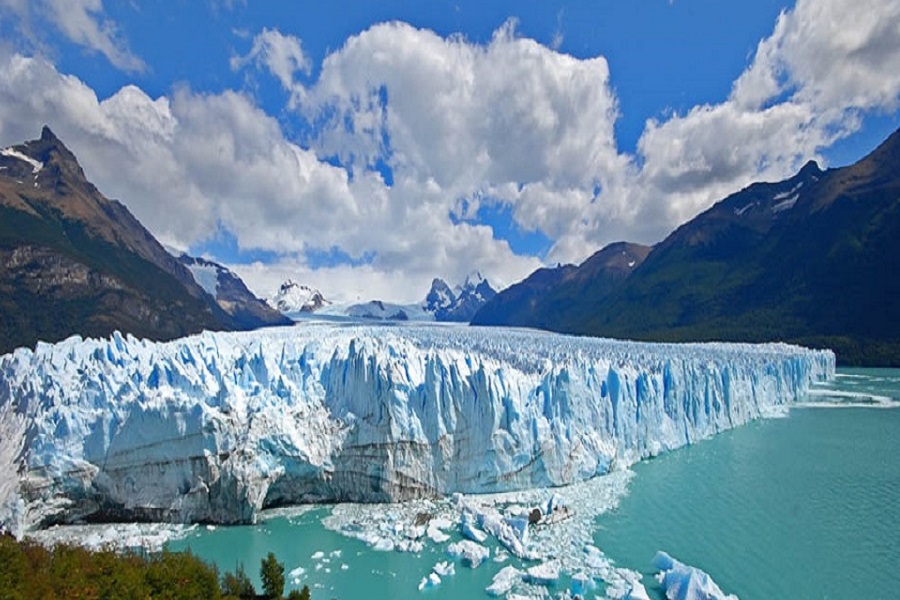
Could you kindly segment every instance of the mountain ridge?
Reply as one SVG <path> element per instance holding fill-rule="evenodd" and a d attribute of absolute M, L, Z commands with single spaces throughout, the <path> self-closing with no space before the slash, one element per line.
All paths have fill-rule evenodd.
<path fill-rule="evenodd" d="M 542 293 L 574 307 L 549 316 L 521 308 L 516 324 L 575 334 L 669 342 L 714 341 L 760 342 L 778 340 L 834 349 L 841 364 L 900 366 L 900 283 L 895 275 L 900 272 L 900 129 L 856 164 L 824 171 L 811 161 L 792 177 L 779 182 L 757 182 L 725 198 L 681 226 L 654 247 L 632 273 L 604 295 L 586 294 L 567 281 L 555 281 Z M 503 314 L 490 314 L 488 305 L 472 321 L 477 324 L 510 324 Z M 510 293 L 502 292 L 500 301 L 510 302 Z"/>
<path fill-rule="evenodd" d="M 165 249 L 119 201 L 107 199 L 86 177 L 75 156 L 46 125 L 38 139 L 0 150 L 0 353 L 22 346 L 33 346 L 39 340 L 54 342 L 73 335 L 105 337 L 117 330 L 152 339 L 170 339 L 204 330 L 241 329 L 241 325 L 198 285 L 190 271 Z"/>

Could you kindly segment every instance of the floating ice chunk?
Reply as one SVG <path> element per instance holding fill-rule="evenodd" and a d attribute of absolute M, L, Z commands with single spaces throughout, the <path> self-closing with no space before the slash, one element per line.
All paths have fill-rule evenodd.
<path fill-rule="evenodd" d="M 288 575 L 290 579 L 296 579 L 300 577 L 305 574 L 306 570 L 303 566 L 299 566 L 294 569 L 290 571 Z"/>
<path fill-rule="evenodd" d="M 394 544 L 394 549 L 400 552 L 419 553 L 424 549 L 424 545 L 421 541 L 404 539 Z"/>
<path fill-rule="evenodd" d="M 623 598 L 623 600 L 651 600 L 646 589 L 642 583 L 638 581 L 632 583 L 630 588 Z"/>
<path fill-rule="evenodd" d="M 434 565 L 433 570 L 436 573 L 440 576 L 444 577 L 448 576 L 455 575 L 455 565 L 447 561 L 440 561 Z"/>
<path fill-rule="evenodd" d="M 665 552 L 658 551 L 653 562 L 654 566 L 661 571 L 655 576 L 664 589 L 669 600 L 737 600 L 737 596 L 725 594 L 707 573 L 697 568 L 682 563 L 674 559 Z"/>
<path fill-rule="evenodd" d="M 345 571 L 349 569 L 349 565 L 345 563 L 342 563 L 340 567 L 341 569 L 341 570 Z"/>
<path fill-rule="evenodd" d="M 512 566 L 506 566 L 497 573 L 494 577 L 491 585 L 486 588 L 486 592 L 492 596 L 501 596 L 506 594 L 511 591 L 515 584 L 522 580 L 524 573 L 520 570 Z"/>
<path fill-rule="evenodd" d="M 463 536 L 477 543 L 483 543 L 487 538 L 487 534 L 479 529 L 476 524 L 477 518 L 472 512 L 466 511 L 463 515 L 461 522 L 461 532 Z"/>
<path fill-rule="evenodd" d="M 379 538 L 372 546 L 373 549 L 379 551 L 392 551 L 395 549 L 395 545 L 393 541 L 387 538 Z"/>
<path fill-rule="evenodd" d="M 340 558 L 342 555 L 342 550 L 338 549 L 331 552 L 330 552 L 329 556 L 335 558 Z"/>
<path fill-rule="evenodd" d="M 509 554 L 505 551 L 498 549 L 494 556 L 493 561 L 499 563 L 506 562 L 509 558 Z"/>
<path fill-rule="evenodd" d="M 527 577 L 530 582 L 537 585 L 543 585 L 547 586 L 555 584 L 559 578 L 559 565 L 554 561 L 548 561 L 527 569 Z"/>
<path fill-rule="evenodd" d="M 482 562 L 488 558 L 490 553 L 489 549 L 471 540 L 464 540 L 448 545 L 447 550 L 448 554 L 453 557 L 460 557 L 464 564 L 476 569 Z"/>
<path fill-rule="evenodd" d="M 323 551 L 316 551 L 316 552 L 312 554 L 310 558 L 313 560 L 319 560 L 323 559 L 325 555 Z"/>
<path fill-rule="evenodd" d="M 449 540 L 451 537 L 439 529 L 430 526 L 427 530 L 427 535 L 433 542 L 437 544 L 441 544 Z"/>
<path fill-rule="evenodd" d="M 596 588 L 596 584 L 593 578 L 583 572 L 579 572 L 572 576 L 570 584 L 570 590 L 573 596 L 574 595 L 584 596 L 588 592 Z"/>
<path fill-rule="evenodd" d="M 421 591 L 427 588 L 432 588 L 440 585 L 441 581 L 440 577 L 436 573 L 432 572 L 427 576 L 422 579 L 418 587 L 419 591 Z"/>

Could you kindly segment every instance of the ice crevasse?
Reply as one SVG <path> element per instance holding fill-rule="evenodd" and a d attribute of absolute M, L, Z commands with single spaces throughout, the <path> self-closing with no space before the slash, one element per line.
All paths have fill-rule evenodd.
<path fill-rule="evenodd" d="M 812 383 L 834 375 L 834 354 L 780 344 L 650 344 L 575 337 L 527 330 L 431 326 L 366 326 L 323 323 L 253 332 L 201 334 L 162 344 L 115 335 L 108 339 L 70 339 L 0 356 L 0 524 L 10 531 L 81 519 L 252 522 L 263 507 L 314 501 L 393 501 L 460 492 L 477 493 L 561 485 L 583 480 L 747 422 L 796 401 Z"/>

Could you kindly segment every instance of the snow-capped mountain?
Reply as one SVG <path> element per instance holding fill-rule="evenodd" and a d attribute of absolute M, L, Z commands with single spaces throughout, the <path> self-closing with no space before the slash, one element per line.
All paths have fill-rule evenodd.
<path fill-rule="evenodd" d="M 246 286 L 239 276 L 222 265 L 206 259 L 182 254 L 177 258 L 188 269 L 199 286 L 214 299 L 216 303 L 222 310 L 233 318 L 237 327 L 245 329 L 276 325 L 289 325 L 292 321 L 271 307 L 263 300 L 256 297 Z"/>
<path fill-rule="evenodd" d="M 391 501 L 461 492 L 476 493 L 561 485 L 584 480 L 739 425 L 799 399 L 812 383 L 834 375 L 834 354 L 779 344 L 753 346 L 721 344 L 669 345 L 622 342 L 522 330 L 418 326 L 382 327 L 311 323 L 306 327 L 273 328 L 244 333 L 209 332 L 161 344 L 118 335 L 103 340 L 74 338 L 0 356 L 0 528 L 21 532 L 24 527 L 87 519 L 249 522 L 266 506 L 319 501 Z"/>
<path fill-rule="evenodd" d="M 270 303 L 278 310 L 284 314 L 297 313 L 308 313 L 317 311 L 332 304 L 319 290 L 293 281 L 289 279 L 284 282 L 270 299 Z"/>
<path fill-rule="evenodd" d="M 442 321 L 469 322 L 479 309 L 483 306 L 497 294 L 488 281 L 477 271 L 468 276 L 463 284 L 451 289 L 443 279 L 435 278 L 423 305 L 425 310 L 434 314 L 435 320 Z"/>

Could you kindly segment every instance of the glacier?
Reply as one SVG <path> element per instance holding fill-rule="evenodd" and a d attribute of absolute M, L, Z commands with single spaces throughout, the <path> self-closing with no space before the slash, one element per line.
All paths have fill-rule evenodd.
<path fill-rule="evenodd" d="M 311 323 L 301 326 L 250 332 L 208 332 L 162 344 L 115 334 L 107 339 L 72 339 L 0 355 L 0 527 L 15 533 L 59 523 L 106 520 L 230 523 L 253 523 L 262 508 L 309 502 L 378 502 L 556 486 L 586 480 L 739 425 L 797 401 L 813 383 L 834 377 L 834 354 L 781 344 L 653 344 L 574 337 L 528 330 L 427 325 L 366 325 Z"/>

